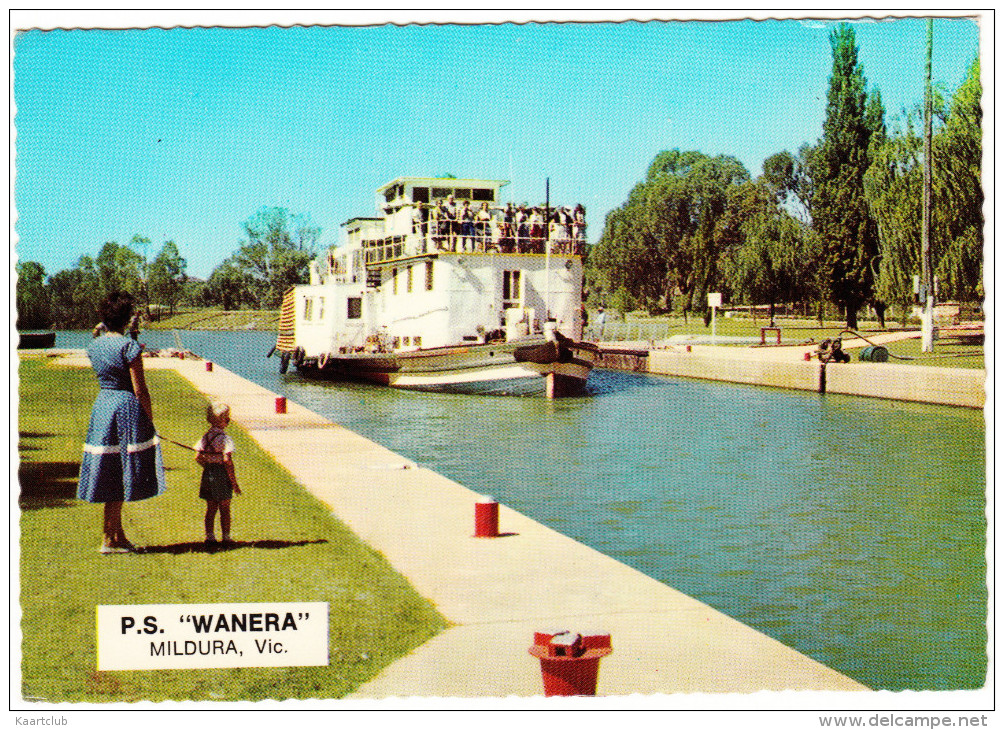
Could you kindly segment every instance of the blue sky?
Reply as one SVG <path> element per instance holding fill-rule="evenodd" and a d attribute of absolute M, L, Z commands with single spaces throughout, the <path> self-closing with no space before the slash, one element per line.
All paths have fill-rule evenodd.
<path fill-rule="evenodd" d="M 552 202 L 586 205 L 591 240 L 598 238 L 606 213 L 621 204 L 659 150 L 677 148 L 735 156 L 756 176 L 766 156 L 816 140 L 821 133 L 830 66 L 829 21 L 769 20 L 446 26 L 302 27 L 23 31 L 13 41 L 18 258 L 42 262 L 48 274 L 74 265 L 82 254 L 95 255 L 106 240 L 127 243 L 136 232 L 152 238 L 151 257 L 167 239 L 176 242 L 192 276 L 205 277 L 240 244 L 243 221 L 264 205 L 312 215 L 325 243 L 337 242 L 341 223 L 354 216 L 375 214 L 373 189 L 395 177 L 441 175 L 511 179 L 509 193 L 515 201 L 543 201 L 545 178 L 550 178 Z M 922 99 L 925 20 L 903 19 L 854 25 L 868 84 L 880 88 L 889 118 Z M 979 27 L 972 19 L 936 19 L 933 79 L 952 94 L 979 50 Z"/>

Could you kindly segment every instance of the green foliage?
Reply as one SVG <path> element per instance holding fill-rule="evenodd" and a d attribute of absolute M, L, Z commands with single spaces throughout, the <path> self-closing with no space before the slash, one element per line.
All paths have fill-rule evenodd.
<path fill-rule="evenodd" d="M 857 309 L 871 297 L 873 289 L 873 261 L 878 254 L 878 228 L 871 215 L 864 189 L 864 176 L 870 163 L 869 145 L 881 122 L 881 99 L 875 96 L 866 113 L 866 82 L 858 59 L 854 30 L 849 24 L 840 24 L 830 35 L 833 58 L 823 136 L 813 155 L 811 164 L 814 192 L 811 213 L 814 226 L 822 242 L 823 263 L 831 299 L 845 308 L 848 327 L 857 327 Z"/>
<path fill-rule="evenodd" d="M 983 282 L 983 212 L 984 196 L 981 180 L 982 138 L 982 121 L 980 67 L 978 58 L 971 64 L 967 77 L 954 96 L 945 124 L 933 141 L 932 155 L 937 171 L 934 176 L 934 204 L 932 226 L 942 236 L 943 250 L 933 266 L 941 285 L 940 293 L 943 298 L 955 298 L 967 301 L 982 300 L 985 294 Z"/>
<path fill-rule="evenodd" d="M 719 223 L 718 232 L 722 250 L 722 269 L 726 283 L 725 292 L 733 302 L 770 305 L 772 316 L 775 303 L 800 301 L 814 294 L 812 272 L 814 257 L 812 249 L 813 238 L 806 227 L 801 224 L 778 203 L 778 189 L 765 175 L 757 180 L 734 187 L 729 192 L 729 204 Z"/>
<path fill-rule="evenodd" d="M 941 299 L 982 300 L 983 196 L 981 181 L 981 124 L 979 66 L 977 59 L 946 112 L 936 103 L 934 119 L 943 118 L 945 122 L 935 130 L 932 142 L 932 205 L 931 253 Z M 923 136 L 918 123 L 922 110 L 906 115 L 901 128 L 895 130 L 877 149 L 865 179 L 867 195 L 879 227 L 882 250 L 877 282 L 878 296 L 903 308 L 913 301 L 912 277 L 919 274 L 923 207 Z"/>
<path fill-rule="evenodd" d="M 158 303 L 167 303 L 172 313 L 176 304 L 182 295 L 186 278 L 186 261 L 182 258 L 176 245 L 173 241 L 167 241 L 158 255 L 150 265 L 148 285 L 151 298 Z"/>
<path fill-rule="evenodd" d="M 242 305 L 257 308 L 279 307 L 284 290 L 307 279 L 309 262 L 314 258 L 321 229 L 313 224 L 308 215 L 291 215 L 285 208 L 263 207 L 244 223 L 244 230 L 247 237 L 235 254 L 224 261 L 212 274 L 207 282 L 205 290 L 206 303 L 222 304 L 225 309 L 233 309 Z"/>
<path fill-rule="evenodd" d="M 606 292 L 616 293 L 619 301 L 630 301 L 645 309 L 671 308 L 673 294 L 678 291 L 685 297 L 684 310 L 693 310 L 695 298 L 703 311 L 704 294 L 719 284 L 717 222 L 725 211 L 729 189 L 748 180 L 748 172 L 734 157 L 725 156 L 709 157 L 699 152 L 674 150 L 660 152 L 651 163 L 645 180 L 635 186 L 624 205 L 608 214 L 603 234 L 590 255 L 588 274 L 591 284 Z"/>
<path fill-rule="evenodd" d="M 51 305 L 49 293 L 45 286 L 45 274 L 44 267 L 37 262 L 25 261 L 16 264 L 15 269 L 17 276 L 15 297 L 16 305 L 16 329 L 21 330 L 47 329 L 51 323 Z"/>

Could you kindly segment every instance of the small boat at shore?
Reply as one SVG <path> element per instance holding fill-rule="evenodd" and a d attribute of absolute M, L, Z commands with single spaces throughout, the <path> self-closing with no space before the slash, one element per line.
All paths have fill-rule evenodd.
<path fill-rule="evenodd" d="M 285 373 L 291 362 L 304 377 L 355 378 L 399 388 L 462 393 L 564 396 L 582 393 L 593 365 L 597 348 L 583 341 L 582 256 L 585 214 L 547 205 L 531 211 L 497 203 L 505 180 L 401 177 L 376 190 L 380 216 L 353 218 L 343 224 L 344 239 L 311 264 L 309 283 L 293 287 L 284 294 L 275 353 L 281 357 L 280 371 Z"/>
<path fill-rule="evenodd" d="M 55 343 L 56 333 L 53 331 L 45 331 L 29 332 L 18 332 L 18 342 L 17 349 L 41 349 L 52 348 Z"/>

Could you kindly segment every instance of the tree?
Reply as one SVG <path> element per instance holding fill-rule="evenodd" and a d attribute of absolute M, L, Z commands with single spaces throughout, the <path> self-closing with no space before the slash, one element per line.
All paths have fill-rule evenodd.
<path fill-rule="evenodd" d="M 47 329 L 52 323 L 49 293 L 45 286 L 45 273 L 44 268 L 40 263 L 30 261 L 16 263 L 15 270 L 17 275 L 16 290 L 16 329 L 21 330 Z"/>
<path fill-rule="evenodd" d="M 744 183 L 730 190 L 728 207 L 720 222 L 718 234 L 723 252 L 722 267 L 731 298 L 756 304 L 769 304 L 769 316 L 773 320 L 775 303 L 797 301 L 812 293 L 813 278 L 809 269 L 812 265 L 809 231 L 786 210 L 784 200 L 779 201 L 777 189 L 765 175 L 755 181 Z"/>
<path fill-rule="evenodd" d="M 289 229 L 291 217 L 285 208 L 263 207 L 243 224 L 247 239 L 242 244 L 231 260 L 250 284 L 245 291 L 251 305 L 259 307 L 277 307 L 281 302 L 283 293 L 290 287 L 305 280 L 308 275 L 309 262 L 315 257 L 314 249 L 321 230 L 310 223 L 309 217 L 293 217 L 298 223 L 297 230 L 291 233 Z"/>
<path fill-rule="evenodd" d="M 866 119 L 866 83 L 861 66 L 858 62 L 855 35 L 850 25 L 841 23 L 830 35 L 833 58 L 823 136 L 812 158 L 812 176 L 815 190 L 811 209 L 812 221 L 823 245 L 823 261 L 831 299 L 845 310 L 847 327 L 857 328 L 857 309 L 871 297 L 873 288 L 873 260 L 878 256 L 878 228 L 870 213 L 864 189 L 864 177 L 869 165 L 869 146 L 873 132 Z"/>
<path fill-rule="evenodd" d="M 107 242 L 103 246 L 95 261 L 98 277 L 104 296 L 114 291 L 127 291 L 141 298 L 144 291 L 145 269 L 143 257 L 126 246 L 122 246 L 114 242 Z"/>
<path fill-rule="evenodd" d="M 939 292 L 943 297 L 974 301 L 982 299 L 983 195 L 980 179 L 981 155 L 978 62 L 974 62 L 965 80 L 956 93 L 947 112 L 943 100 L 936 96 L 934 103 L 934 120 L 942 120 L 936 127 L 932 145 L 933 201 L 931 244 L 932 263 L 939 280 Z M 920 111 L 905 116 L 901 126 L 886 138 L 877 151 L 865 179 L 868 198 L 879 227 L 882 253 L 876 285 L 878 296 L 901 307 L 904 313 L 913 299 L 912 277 L 920 273 L 921 224 L 923 193 L 923 139 L 917 127 Z"/>
<path fill-rule="evenodd" d="M 983 212 L 984 196 L 981 180 L 982 140 L 982 123 L 980 66 L 978 57 L 971 65 L 966 78 L 954 96 L 944 125 L 933 141 L 932 155 L 934 166 L 934 218 L 932 227 L 937 233 L 940 250 L 934 264 L 935 273 L 939 279 L 941 295 L 969 301 L 982 300 L 985 294 L 983 283 Z"/>
<path fill-rule="evenodd" d="M 224 310 L 234 310 L 239 308 L 242 303 L 257 304 L 252 290 L 253 282 L 242 267 L 231 257 L 226 260 L 213 271 L 202 290 L 206 304 L 220 304 Z"/>
<path fill-rule="evenodd" d="M 605 291 L 617 293 L 620 301 L 636 300 L 639 305 L 650 309 L 671 307 L 674 292 L 678 290 L 684 297 L 684 312 L 692 310 L 696 300 L 703 311 L 704 294 L 719 283 L 716 224 L 726 209 L 728 189 L 749 179 L 748 172 L 735 158 L 726 156 L 710 157 L 695 151 L 670 150 L 658 153 L 651 164 L 645 179 L 633 188 L 625 204 L 608 215 L 603 234 L 590 255 L 590 278 Z"/>
<path fill-rule="evenodd" d="M 186 278 L 186 261 L 181 257 L 176 244 L 172 241 L 167 241 L 160 252 L 149 267 L 149 278 L 148 283 L 151 297 L 160 302 L 166 302 L 169 306 L 173 315 L 175 306 L 182 294 Z"/>

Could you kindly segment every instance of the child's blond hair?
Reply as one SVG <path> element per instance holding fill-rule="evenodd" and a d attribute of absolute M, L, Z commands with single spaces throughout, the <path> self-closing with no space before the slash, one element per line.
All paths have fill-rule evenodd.
<path fill-rule="evenodd" d="M 224 402 L 218 401 L 212 401 L 207 405 L 206 412 L 206 419 L 210 424 L 215 425 L 221 421 L 225 417 L 229 417 L 230 413 L 230 406 Z"/>

